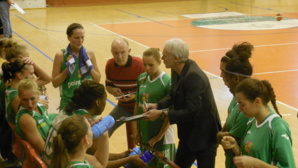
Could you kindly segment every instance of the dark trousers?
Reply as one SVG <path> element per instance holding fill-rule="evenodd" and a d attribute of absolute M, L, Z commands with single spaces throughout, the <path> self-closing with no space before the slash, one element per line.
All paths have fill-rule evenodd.
<path fill-rule="evenodd" d="M 3 159 L 14 160 L 17 158 L 13 155 L 12 151 L 13 135 L 12 135 L 13 133 L 4 116 L 2 114 L 0 117 L 0 136 L 1 134 L 0 143 L 0 152 Z"/>
<path fill-rule="evenodd" d="M 179 141 L 178 148 L 176 155 L 175 163 L 182 168 L 190 168 L 194 162 L 196 160 L 197 160 L 198 168 L 214 168 L 215 166 L 215 159 L 217 151 L 217 146 L 219 145 L 214 145 L 207 148 L 201 151 L 196 152 L 192 152 L 187 146 L 186 143 Z"/>
<path fill-rule="evenodd" d="M 0 34 L 3 34 L 3 27 L 1 19 L 0 20 Z"/>

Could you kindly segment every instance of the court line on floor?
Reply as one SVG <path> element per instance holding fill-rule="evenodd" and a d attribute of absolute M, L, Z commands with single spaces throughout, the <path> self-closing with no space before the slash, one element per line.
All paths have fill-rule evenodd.
<path fill-rule="evenodd" d="M 266 74 L 279 73 L 289 72 L 293 72 L 298 71 L 298 69 L 294 69 L 290 70 L 286 70 L 278 71 L 264 72 L 258 73 L 253 73 L 253 75 L 262 75 Z"/>
<path fill-rule="evenodd" d="M 15 34 L 24 41 L 32 47 L 39 52 L 44 56 L 49 59 L 49 60 L 53 62 L 54 60 L 42 51 L 37 47 L 31 43 L 23 37 L 16 32 L 14 31 L 13 30 L 14 34 Z"/>
<path fill-rule="evenodd" d="M 243 4 L 235 2 L 230 3 L 233 4 L 241 6 L 246 6 L 254 8 L 261 9 L 269 11 L 274 11 L 280 13 L 286 13 L 288 12 L 273 9 L 269 8 L 264 8 L 256 6 Z"/>
<path fill-rule="evenodd" d="M 129 40 L 144 47 L 149 48 L 149 47 L 141 43 L 136 41 L 124 36 L 117 33 L 111 31 L 98 25 L 94 23 L 91 22 L 89 23 L 96 27 L 102 29 L 111 33 L 117 36 L 120 36 L 121 37 Z M 203 70 L 205 73 L 210 75 L 214 77 L 209 78 L 212 79 L 216 79 L 218 78 L 222 79 L 222 78 L 212 73 L 208 72 L 204 70 Z M 294 111 L 298 111 L 298 109 L 295 108 L 291 106 L 277 100 L 277 102 L 290 108 L 296 110 Z M 115 106 L 115 105 L 112 101 L 107 99 L 109 103 L 110 103 Z M 266 46 L 264 45 L 258 45 L 261 46 Z M 230 49 L 229 47 L 228 49 Z M 287 115 L 286 113 L 285 115 Z"/>
<path fill-rule="evenodd" d="M 184 15 L 185 13 L 177 13 L 177 12 L 174 13 L 174 12 L 162 12 L 162 11 L 156 10 L 156 12 L 162 13 L 162 14 L 177 14 L 177 15 Z M 225 7 L 220 7 L 220 6 L 217 6 L 218 8 L 222 8 L 223 10 L 219 10 L 219 11 L 217 11 L 217 12 L 225 12 L 225 11 L 228 11 L 229 9 Z M 216 12 L 216 11 L 215 12 Z"/>
<path fill-rule="evenodd" d="M 150 48 L 149 47 L 143 44 L 129 38 L 127 38 L 127 37 L 117 33 L 111 31 L 98 25 L 94 23 L 90 22 L 90 24 L 96 27 L 104 30 L 117 36 L 119 36 L 123 38 L 128 39 L 133 42 L 146 48 Z"/>
<path fill-rule="evenodd" d="M 283 105 L 295 111 L 296 112 L 298 112 L 298 108 L 293 107 L 280 101 L 276 100 L 278 103 Z"/>
<path fill-rule="evenodd" d="M 138 18 L 144 19 L 149 21 L 164 25 L 170 27 L 172 27 L 173 29 L 174 26 L 161 22 L 147 18 L 144 17 L 139 15 L 128 12 L 120 9 L 114 9 L 116 10 L 129 15 L 134 16 Z"/>
<path fill-rule="evenodd" d="M 295 42 L 291 43 L 284 43 L 276 44 L 260 45 L 254 45 L 254 47 L 263 47 L 278 46 L 293 45 L 297 45 L 298 43 L 298 42 Z M 199 50 L 195 50 L 189 52 L 191 53 L 202 52 L 217 51 L 225 50 L 229 50 L 232 48 L 217 48 L 219 49 L 215 49 Z"/>
<path fill-rule="evenodd" d="M 277 73 L 292 72 L 298 71 L 298 69 L 294 69 L 290 70 L 286 70 L 276 71 L 267 72 L 253 73 L 253 75 L 259 75 L 268 74 Z M 253 47 L 262 47 L 277 46 L 295 45 L 297 45 L 298 43 L 298 42 L 293 42 L 295 43 L 286 43 L 276 44 L 260 45 L 256 45 Z M 190 53 L 202 52 L 217 51 L 225 50 L 229 50 L 232 48 L 217 48 L 219 49 L 214 49 L 200 50 L 190 51 Z"/>

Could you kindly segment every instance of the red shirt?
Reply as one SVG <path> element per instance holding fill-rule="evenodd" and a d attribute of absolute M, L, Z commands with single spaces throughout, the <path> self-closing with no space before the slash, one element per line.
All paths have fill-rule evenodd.
<path fill-rule="evenodd" d="M 111 86 L 120 88 L 123 94 L 131 93 L 137 91 L 137 84 L 138 76 L 145 71 L 144 68 L 143 62 L 142 62 L 141 58 L 136 57 L 132 56 L 129 56 L 128 59 L 127 64 L 124 66 L 119 66 L 114 60 L 114 58 L 109 59 L 107 62 L 105 71 L 106 73 L 106 86 Z M 135 111 L 134 110 L 135 100 L 131 100 L 133 101 L 125 102 L 120 102 L 119 100 L 117 105 L 131 112 Z"/>

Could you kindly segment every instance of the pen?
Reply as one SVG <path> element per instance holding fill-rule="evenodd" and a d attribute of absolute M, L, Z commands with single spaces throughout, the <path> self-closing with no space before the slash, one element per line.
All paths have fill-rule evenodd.
<path fill-rule="evenodd" d="M 124 96 L 124 97 L 137 93 L 135 92 L 131 92 L 133 93 L 124 94 L 124 95 L 115 97 L 115 99 L 119 99 L 123 97 Z"/>
<path fill-rule="evenodd" d="M 147 105 L 146 101 L 143 101 L 143 104 L 146 109 L 147 109 Z"/>

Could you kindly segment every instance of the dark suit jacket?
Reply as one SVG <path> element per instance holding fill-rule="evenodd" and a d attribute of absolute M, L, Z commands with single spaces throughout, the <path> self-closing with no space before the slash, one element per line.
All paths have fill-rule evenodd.
<path fill-rule="evenodd" d="M 174 106 L 174 110 L 170 110 L 168 114 L 169 120 L 171 124 L 177 124 L 178 132 L 178 137 L 180 141 L 186 143 L 191 151 L 196 152 L 203 150 L 213 145 L 217 144 L 216 136 L 217 132 L 221 130 L 221 125 L 220 120 L 211 87 L 208 79 L 204 72 L 203 72 L 193 60 L 186 61 L 180 76 L 174 71 L 172 69 L 172 88 L 170 94 L 161 100 L 158 104 L 158 109 L 166 108 L 172 105 Z"/>

